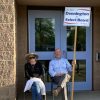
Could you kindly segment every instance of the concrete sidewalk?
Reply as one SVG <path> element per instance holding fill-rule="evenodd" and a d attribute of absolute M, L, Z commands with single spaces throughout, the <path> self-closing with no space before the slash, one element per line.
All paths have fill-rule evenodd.
<path fill-rule="evenodd" d="M 100 91 L 86 91 L 82 92 L 75 92 L 74 99 L 75 100 L 100 100 Z"/>
<path fill-rule="evenodd" d="M 100 91 L 81 91 L 79 92 L 80 91 L 74 93 L 74 100 L 100 100 Z M 32 100 L 31 94 L 27 94 L 26 96 L 21 96 L 16 100 Z M 51 93 L 47 93 L 47 100 L 53 100 Z M 56 97 L 55 98 L 54 100 L 62 100 L 62 96 L 60 94 Z M 70 100 L 70 96 L 68 97 L 69 99 L 67 100 Z"/>

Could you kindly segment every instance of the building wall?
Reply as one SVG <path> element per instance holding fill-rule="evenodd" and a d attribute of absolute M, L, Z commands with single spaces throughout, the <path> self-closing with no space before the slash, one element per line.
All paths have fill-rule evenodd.
<path fill-rule="evenodd" d="M 96 60 L 96 53 L 99 52 L 100 52 L 100 7 L 97 7 L 93 9 L 93 86 L 94 90 L 100 90 L 100 80 L 99 82 L 100 78 L 100 60 L 99 62 L 97 61 Z"/>
<path fill-rule="evenodd" d="M 15 25 L 15 1 L 13 0 L 0 0 L 0 100 L 15 100 L 16 96 L 16 83 L 15 85 L 16 81 L 16 49 L 15 46 L 16 48 L 15 38 L 16 40 L 15 35 L 16 30 Z"/>
<path fill-rule="evenodd" d="M 24 67 L 25 59 L 25 55 L 27 52 L 28 39 L 28 35 L 27 30 L 28 32 L 27 25 L 27 6 L 21 6 L 21 5 L 19 6 L 18 4 L 17 9 L 17 22 L 18 26 L 16 27 L 18 27 L 17 32 L 17 90 L 18 96 L 22 93 L 23 93 L 24 84 L 25 80 L 24 75 Z M 92 75 L 93 79 L 93 90 L 100 90 L 100 81 L 97 80 L 100 80 L 100 74 L 99 76 L 100 70 L 100 62 L 97 62 L 95 58 L 96 52 L 100 52 L 100 40 L 99 42 L 100 34 L 100 29 L 99 31 L 100 27 L 100 8 L 93 8 L 93 41 L 92 41 L 93 43 L 92 44 L 93 53 L 92 57 L 93 55 L 93 73 L 92 71 L 93 77 Z"/>
<path fill-rule="evenodd" d="M 24 6 L 17 5 L 17 68 L 16 66 L 17 70 L 16 68 L 17 72 L 17 97 L 23 94 L 23 90 L 25 82 L 24 71 L 25 57 L 26 52 L 27 54 L 27 8 L 28 7 Z"/>
<path fill-rule="evenodd" d="M 16 87 L 17 89 L 17 93 L 18 95 L 22 93 L 23 93 L 24 83 L 25 80 L 24 75 L 24 71 L 25 55 L 27 52 L 27 14 L 27 7 L 25 6 L 21 6 L 17 5 L 17 17 L 15 15 L 15 0 L 1 0 L 0 3 L 0 100 L 15 100 L 16 96 Z M 96 52 L 100 52 L 100 40 L 99 42 L 100 34 L 100 7 L 97 7 L 93 9 L 93 89 L 96 90 L 100 90 L 100 74 L 99 76 L 100 70 L 100 62 L 97 62 L 95 56 L 96 58 Z M 16 34 L 16 30 L 15 26 L 16 26 L 15 22 L 15 18 L 17 18 L 17 33 Z M 17 35 L 17 40 L 16 38 Z M 17 57 L 17 59 L 15 58 Z M 17 71 L 17 75 L 16 73 Z M 16 83 L 17 81 L 17 85 Z M 17 49 L 17 52 L 16 51 Z M 17 56 L 16 55 L 17 53 Z"/>

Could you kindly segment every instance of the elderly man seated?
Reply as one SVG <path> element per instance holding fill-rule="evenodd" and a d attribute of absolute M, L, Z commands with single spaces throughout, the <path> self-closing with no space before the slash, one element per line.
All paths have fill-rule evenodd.
<path fill-rule="evenodd" d="M 53 94 L 56 96 L 57 96 L 59 92 L 63 89 L 67 81 L 68 83 L 69 81 L 71 76 L 72 68 L 71 64 L 69 63 L 67 59 L 63 58 L 62 59 L 62 54 L 60 49 L 58 47 L 56 50 L 55 48 L 54 56 L 55 54 L 55 58 L 54 59 L 50 61 L 49 66 L 49 73 L 53 79 L 56 84 L 58 84 L 57 88 L 53 90 Z"/>

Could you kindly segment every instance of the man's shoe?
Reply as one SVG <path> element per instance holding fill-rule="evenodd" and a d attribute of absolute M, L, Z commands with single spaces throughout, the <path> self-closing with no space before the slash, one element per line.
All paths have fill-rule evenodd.
<path fill-rule="evenodd" d="M 53 95 L 56 96 L 58 95 L 58 92 L 56 88 L 54 91 L 53 89 Z"/>
<path fill-rule="evenodd" d="M 53 89 L 53 95 L 56 96 L 58 95 L 62 88 L 61 87 L 57 87 L 54 91 Z"/>

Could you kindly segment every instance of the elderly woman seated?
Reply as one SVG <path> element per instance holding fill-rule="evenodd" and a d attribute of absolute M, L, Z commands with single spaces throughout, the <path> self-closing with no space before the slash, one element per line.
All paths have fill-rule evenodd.
<path fill-rule="evenodd" d="M 26 55 L 27 64 L 26 62 L 25 67 L 25 76 L 27 80 L 24 90 L 24 92 L 25 92 L 31 89 L 32 93 L 32 100 L 42 100 L 42 96 L 40 95 L 43 95 L 43 98 L 46 99 L 46 93 L 45 86 L 42 80 L 41 79 L 41 78 L 43 74 L 43 70 L 42 65 L 37 59 L 38 59 L 38 55 L 34 53 L 30 53 Z"/>

